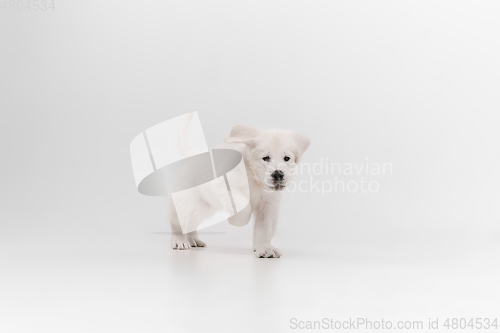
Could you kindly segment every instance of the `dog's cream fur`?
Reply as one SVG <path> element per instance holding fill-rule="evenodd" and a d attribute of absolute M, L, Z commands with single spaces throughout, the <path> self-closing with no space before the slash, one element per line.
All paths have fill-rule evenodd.
<path fill-rule="evenodd" d="M 281 252 L 270 244 L 276 228 L 281 192 L 291 180 L 294 168 L 310 144 L 310 140 L 292 130 L 285 130 L 273 129 L 267 130 L 241 125 L 234 125 L 229 137 L 224 140 L 225 144 L 217 148 L 228 148 L 240 151 L 244 158 L 250 191 L 250 205 L 245 209 L 229 219 L 230 223 L 234 225 L 246 225 L 253 214 L 255 220 L 253 242 L 254 256 L 267 258 L 271 257 L 276 258 L 281 257 Z M 172 249 L 183 250 L 193 247 L 205 247 L 205 243 L 199 239 L 196 231 L 183 235 L 171 198 L 169 219 L 172 229 Z M 282 171 L 279 175 L 272 176 L 276 170 Z"/>

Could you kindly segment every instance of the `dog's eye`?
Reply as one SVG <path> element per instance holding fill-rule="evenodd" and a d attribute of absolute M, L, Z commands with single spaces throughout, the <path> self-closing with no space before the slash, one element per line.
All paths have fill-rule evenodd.
<path fill-rule="evenodd" d="M 290 157 L 286 156 L 284 157 L 284 161 L 286 161 L 286 162 L 290 160 Z"/>
<path fill-rule="evenodd" d="M 269 162 L 270 158 L 271 157 L 267 156 L 263 158 L 264 161 Z"/>

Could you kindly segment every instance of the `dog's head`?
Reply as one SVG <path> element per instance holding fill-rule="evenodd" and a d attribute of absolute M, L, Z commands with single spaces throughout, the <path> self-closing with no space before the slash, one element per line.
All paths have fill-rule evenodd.
<path fill-rule="evenodd" d="M 247 147 L 247 151 L 245 154 L 245 159 L 256 181 L 264 185 L 271 190 L 281 190 L 285 188 L 290 181 L 295 167 L 299 162 L 303 154 L 310 144 L 310 140 L 303 136 L 292 130 L 272 129 L 266 130 L 255 127 L 242 125 L 238 124 L 233 127 L 229 137 L 223 140 L 228 143 L 244 143 Z"/>

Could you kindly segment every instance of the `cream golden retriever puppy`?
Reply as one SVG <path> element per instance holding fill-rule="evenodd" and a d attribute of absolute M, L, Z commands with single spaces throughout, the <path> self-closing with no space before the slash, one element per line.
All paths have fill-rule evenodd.
<path fill-rule="evenodd" d="M 224 140 L 225 144 L 217 148 L 226 148 L 238 150 L 243 154 L 250 190 L 250 205 L 245 209 L 229 219 L 230 224 L 241 226 L 247 224 L 253 214 L 255 222 L 254 226 L 253 247 L 255 256 L 261 258 L 277 258 L 281 257 L 281 252 L 270 243 L 272 239 L 277 225 L 281 194 L 291 180 L 294 169 L 299 162 L 303 154 L 310 144 L 310 140 L 292 130 L 274 129 L 261 129 L 256 127 L 241 125 L 235 125 L 232 129 L 229 137 Z M 203 247 L 207 245 L 200 240 L 196 231 L 183 235 L 174 209 L 170 209 L 170 222 L 172 229 L 172 249 L 177 250 L 184 250 L 193 247 Z"/>

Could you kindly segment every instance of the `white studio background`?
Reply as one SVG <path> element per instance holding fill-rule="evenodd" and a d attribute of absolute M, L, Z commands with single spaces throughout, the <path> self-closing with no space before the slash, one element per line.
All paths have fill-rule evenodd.
<path fill-rule="evenodd" d="M 436 309 L 443 308 L 448 315 L 488 316 L 499 299 L 498 258 L 500 251 L 499 175 L 500 161 L 500 61 L 500 6 L 496 1 L 127 1 L 54 1 L 55 9 L 39 10 L 6 6 L 0 9 L 0 135 L 2 182 L 0 189 L 0 308 L 6 316 L 0 323 L 10 332 L 39 331 L 79 331 L 69 323 L 58 324 L 62 307 L 67 318 L 85 323 L 80 330 L 109 331 L 135 329 L 152 332 L 195 327 L 174 318 L 188 318 L 185 308 L 172 306 L 180 296 L 162 291 L 161 284 L 178 283 L 170 249 L 165 199 L 142 196 L 135 190 L 128 147 L 135 134 L 164 120 L 197 110 L 210 148 L 221 143 L 236 122 L 268 128 L 294 128 L 313 141 L 302 162 L 324 165 L 318 174 L 302 174 L 296 180 L 327 186 L 336 179 L 323 171 L 326 164 L 390 163 L 390 175 L 339 175 L 338 181 L 377 181 L 376 193 L 308 190 L 284 195 L 276 241 L 285 254 L 278 264 L 266 263 L 265 270 L 297 257 L 307 258 L 290 266 L 290 270 L 311 274 L 316 289 L 290 283 L 290 293 L 299 293 L 298 298 L 287 298 L 284 288 L 270 300 L 289 299 L 269 327 L 286 331 L 289 317 L 353 316 L 374 313 L 381 316 L 440 316 Z M 122 271 L 109 271 L 117 265 L 136 274 L 129 284 L 143 285 L 149 263 L 171 278 L 157 280 L 159 291 L 141 299 L 141 289 L 135 289 L 136 301 L 155 304 L 153 312 L 124 306 L 135 299 L 116 299 L 107 294 L 111 276 L 118 279 Z M 235 228 L 224 222 L 207 229 L 208 246 L 203 260 L 225 262 L 209 249 L 224 244 L 228 253 L 237 245 L 238 258 L 255 267 L 251 250 L 251 227 Z M 222 327 L 266 331 L 250 318 L 270 318 L 274 315 L 256 306 L 246 306 L 233 323 Z M 218 315 L 204 308 L 190 315 L 205 318 L 201 331 Z M 79 289 L 91 296 L 108 295 L 97 305 L 72 292 Z M 318 273 L 345 278 L 332 284 L 313 278 Z M 402 285 L 392 285 L 378 273 L 389 271 Z M 94 306 L 114 309 L 109 317 L 90 311 Z M 114 321 L 124 313 L 130 318 L 139 313 L 134 323 Z M 91 286 L 78 281 L 82 271 L 90 274 Z M 342 270 L 343 265 L 359 268 L 354 277 Z M 274 284 L 287 285 L 286 277 L 276 273 Z M 350 281 L 354 284 L 335 295 L 335 288 Z M 164 321 L 155 311 L 169 311 L 169 319 Z M 428 279 L 425 285 L 416 286 L 416 277 Z M 390 295 L 399 302 L 383 301 L 381 295 Z M 229 302 L 216 308 L 225 311 L 234 306 Z M 237 289 L 239 274 L 232 272 Z M 294 305 L 299 301 L 312 306 Z"/>

